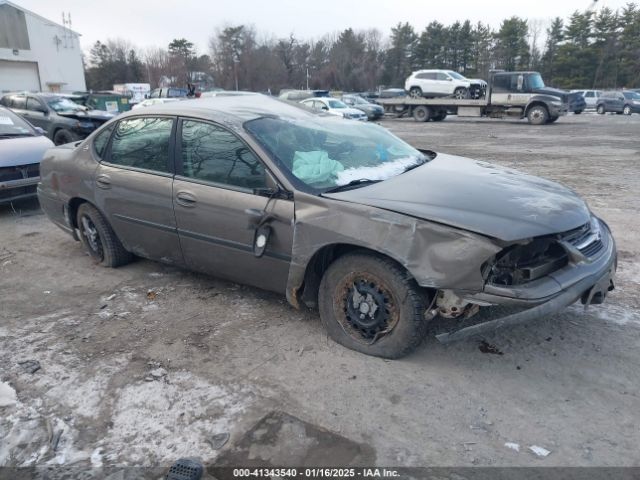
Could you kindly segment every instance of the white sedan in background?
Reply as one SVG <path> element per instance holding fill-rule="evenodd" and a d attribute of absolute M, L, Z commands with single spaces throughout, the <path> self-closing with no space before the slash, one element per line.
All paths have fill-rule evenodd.
<path fill-rule="evenodd" d="M 131 107 L 135 109 L 147 107 L 155 105 L 178 101 L 182 99 L 178 98 L 173 98 L 153 98 L 147 99 Z"/>
<path fill-rule="evenodd" d="M 358 109 L 350 107 L 342 101 L 329 97 L 312 97 L 299 102 L 315 110 L 324 111 L 327 113 L 349 119 L 353 119 L 361 121 L 367 121 L 368 119 L 366 114 L 362 111 Z"/>

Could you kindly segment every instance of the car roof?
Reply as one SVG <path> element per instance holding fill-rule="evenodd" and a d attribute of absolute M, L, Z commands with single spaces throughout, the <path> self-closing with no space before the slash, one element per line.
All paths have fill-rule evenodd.
<path fill-rule="evenodd" d="M 237 128 L 241 127 L 245 122 L 264 117 L 272 117 L 302 120 L 312 118 L 318 115 L 298 105 L 261 94 L 257 93 L 250 95 L 218 96 L 157 104 L 140 110 L 133 110 L 122 114 L 117 117 L 119 119 L 133 116 L 158 114 L 192 116 L 215 121 Z"/>

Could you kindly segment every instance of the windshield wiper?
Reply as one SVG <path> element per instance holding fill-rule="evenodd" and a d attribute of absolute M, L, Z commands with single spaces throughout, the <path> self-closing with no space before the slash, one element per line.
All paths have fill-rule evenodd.
<path fill-rule="evenodd" d="M 323 193 L 334 193 L 355 188 L 366 185 L 379 182 L 382 180 L 375 180 L 363 178 L 364 179 L 359 179 L 353 180 L 346 184 L 336 186 L 324 191 Z"/>

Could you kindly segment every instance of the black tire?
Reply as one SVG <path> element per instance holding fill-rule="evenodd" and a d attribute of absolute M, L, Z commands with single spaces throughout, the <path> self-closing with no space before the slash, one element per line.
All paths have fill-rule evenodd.
<path fill-rule="evenodd" d="M 432 117 L 432 121 L 437 122 L 444 120 L 447 116 L 447 113 L 445 112 L 439 112 L 439 113 Z"/>
<path fill-rule="evenodd" d="M 426 122 L 430 119 L 431 115 L 430 109 L 426 106 L 421 106 L 413 107 L 413 117 L 415 121 L 420 122 Z"/>
<path fill-rule="evenodd" d="M 547 108 L 542 105 L 534 105 L 528 110 L 527 115 L 528 122 L 532 125 L 543 125 L 547 122 L 549 118 L 549 114 Z"/>
<path fill-rule="evenodd" d="M 319 292 L 319 308 L 321 320 L 331 338 L 338 343 L 348 348 L 369 355 L 392 359 L 403 357 L 416 348 L 422 341 L 426 333 L 427 325 L 424 315 L 427 303 L 427 296 L 405 270 L 389 259 L 362 252 L 354 252 L 339 258 L 329 266 L 321 281 Z M 355 294 L 359 296 L 360 302 L 357 306 Z"/>
<path fill-rule="evenodd" d="M 556 117 L 549 117 L 549 120 L 548 118 L 547 123 L 551 124 L 552 123 L 556 122 L 559 118 L 559 116 L 554 116 Z"/>
<path fill-rule="evenodd" d="M 607 112 L 606 111 L 604 105 L 598 105 L 596 110 L 598 114 L 603 115 Z"/>
<path fill-rule="evenodd" d="M 117 237 L 115 233 L 107 221 L 97 209 L 88 203 L 84 203 L 78 208 L 77 217 L 77 224 L 80 231 L 80 238 L 82 243 L 89 254 L 96 262 L 107 267 L 117 267 L 129 263 L 132 258 L 132 254 L 125 249 Z"/>
<path fill-rule="evenodd" d="M 420 87 L 411 87 L 411 89 L 409 91 L 409 96 L 412 98 L 421 98 L 423 97 L 423 93 Z"/>
<path fill-rule="evenodd" d="M 73 142 L 74 138 L 73 134 L 69 131 L 65 129 L 61 129 L 56 131 L 53 138 L 53 141 L 56 146 L 65 144 Z"/>
<path fill-rule="evenodd" d="M 626 115 L 630 115 L 632 114 L 631 107 L 629 105 L 625 105 L 623 109 L 623 113 Z"/>
<path fill-rule="evenodd" d="M 584 111 L 582 110 L 577 110 L 579 111 L 575 111 L 574 114 L 578 115 L 582 113 Z"/>

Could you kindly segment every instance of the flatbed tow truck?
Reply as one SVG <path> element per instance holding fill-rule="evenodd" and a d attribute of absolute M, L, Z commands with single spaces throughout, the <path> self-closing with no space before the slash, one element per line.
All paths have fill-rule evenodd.
<path fill-rule="evenodd" d="M 485 95 L 479 99 L 459 99 L 447 97 L 437 98 L 422 98 L 402 97 L 383 99 L 378 99 L 377 103 L 385 107 L 385 112 L 399 117 L 412 116 L 417 122 L 442 121 L 451 113 L 460 117 L 526 118 L 531 125 L 541 125 L 553 123 L 561 116 L 566 115 L 569 109 L 569 93 L 545 86 L 541 76 L 538 72 L 525 71 L 517 72 L 491 71 Z"/>

